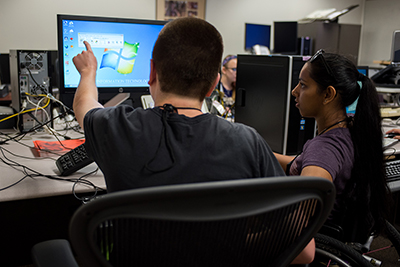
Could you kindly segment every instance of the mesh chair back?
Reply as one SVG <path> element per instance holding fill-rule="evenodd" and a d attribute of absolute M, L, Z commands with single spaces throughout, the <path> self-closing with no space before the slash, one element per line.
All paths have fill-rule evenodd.
<path fill-rule="evenodd" d="M 323 178 L 309 177 L 277 177 L 167 186 L 125 191 L 106 195 L 83 206 L 78 210 L 71 221 L 70 230 L 72 247 L 80 260 L 87 262 L 88 266 L 269 266 L 287 266 L 306 245 L 325 221 L 332 207 L 335 196 L 333 184 Z"/>

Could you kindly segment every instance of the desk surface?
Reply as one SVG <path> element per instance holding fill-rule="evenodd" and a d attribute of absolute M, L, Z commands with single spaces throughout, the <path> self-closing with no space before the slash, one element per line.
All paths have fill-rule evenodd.
<path fill-rule="evenodd" d="M 48 133 L 42 132 L 43 133 L 27 134 L 20 142 L 10 141 L 5 144 L 1 145 L 0 158 L 0 202 L 5 201 L 19 200 L 60 195 L 72 194 L 74 183 L 65 179 L 77 179 L 97 169 L 97 165 L 93 163 L 80 170 L 72 175 L 66 177 L 58 176 L 59 172 L 55 164 L 55 162 L 59 155 L 47 154 L 49 157 L 35 157 L 31 148 L 34 148 L 33 140 L 56 141 L 56 138 Z M 33 178 L 29 177 L 24 178 L 23 168 L 19 167 L 12 167 L 6 164 L 4 161 L 10 162 L 10 160 L 22 165 L 26 166 L 41 174 L 48 175 L 58 178 L 64 179 L 65 181 L 55 180 L 41 176 Z M 106 188 L 103 175 L 100 170 L 84 178 L 95 185 L 104 189 Z M 75 187 L 75 192 L 80 193 L 93 192 L 94 188 L 91 186 L 78 183 Z M 75 133 L 70 132 L 72 138 L 83 138 L 83 136 Z"/>
<path fill-rule="evenodd" d="M 20 142 L 10 141 L 0 147 L 7 150 L 0 149 L 0 202 L 5 201 L 19 200 L 70 194 L 73 192 L 74 183 L 66 180 L 67 179 L 77 179 L 94 171 L 97 169 L 97 165 L 93 163 L 67 177 L 58 176 L 59 172 L 55 164 L 56 159 L 60 156 L 49 154 L 49 157 L 37 158 L 30 149 L 34 147 L 33 140 L 56 141 L 56 137 L 44 132 L 26 135 Z M 64 179 L 66 181 L 53 180 L 42 176 L 33 178 L 29 177 L 24 178 L 24 174 L 21 167 L 12 167 L 3 162 L 5 161 L 9 162 L 10 160 L 30 168 L 41 174 L 48 175 L 58 178 Z M 106 188 L 104 177 L 100 170 L 84 178 L 97 186 L 104 189 Z M 75 192 L 80 193 L 89 193 L 94 191 L 94 187 L 80 183 L 75 186 Z M 385 155 L 388 156 L 396 154 L 400 154 L 400 142 L 383 151 Z M 400 191 L 400 181 L 390 182 L 389 187 L 395 192 Z M 83 138 L 83 135 L 74 134 L 73 138 Z M 394 127 L 384 126 L 384 132 Z M 5 131 L 12 133 L 9 129 Z"/>

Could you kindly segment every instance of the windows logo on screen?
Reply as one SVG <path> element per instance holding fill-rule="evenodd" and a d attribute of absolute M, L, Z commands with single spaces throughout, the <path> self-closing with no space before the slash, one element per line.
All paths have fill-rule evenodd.
<path fill-rule="evenodd" d="M 113 49 L 105 48 L 104 52 L 100 66 L 100 69 L 105 67 L 109 67 L 115 70 L 121 74 L 127 74 L 132 73 L 133 68 L 137 54 L 138 49 L 139 47 L 139 43 L 132 44 L 125 42 L 122 49 Z"/>

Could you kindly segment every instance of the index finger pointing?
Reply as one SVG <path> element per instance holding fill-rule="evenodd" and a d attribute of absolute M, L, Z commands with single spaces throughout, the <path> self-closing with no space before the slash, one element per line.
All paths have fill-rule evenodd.
<path fill-rule="evenodd" d="M 87 51 L 92 51 L 91 46 L 87 41 L 84 41 L 85 46 Z"/>

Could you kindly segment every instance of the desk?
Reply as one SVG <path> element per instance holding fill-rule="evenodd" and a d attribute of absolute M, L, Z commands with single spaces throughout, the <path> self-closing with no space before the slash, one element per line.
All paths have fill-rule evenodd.
<path fill-rule="evenodd" d="M 384 155 L 389 158 L 393 156 L 394 157 L 400 157 L 400 141 L 398 142 L 384 150 Z M 400 181 L 392 181 L 394 182 L 389 182 L 389 184 L 388 185 L 392 192 L 395 193 L 400 191 Z M 384 124 L 383 129 L 383 133 L 384 133 L 394 128 L 400 128 L 400 125 L 386 126 Z"/>
<path fill-rule="evenodd" d="M 9 188 L 0 191 L 0 210 L 1 214 L 0 233 L 3 242 L 0 243 L 0 266 L 19 266 L 31 263 L 30 252 L 33 245 L 42 241 L 60 238 L 68 239 L 68 224 L 74 212 L 83 203 L 72 194 L 73 182 L 52 180 L 44 177 L 31 178 L 27 177 L 19 183 Z M 60 156 L 54 155 L 49 158 L 35 158 L 31 148 L 34 140 L 55 141 L 55 137 L 43 132 L 32 135 L 27 135 L 21 142 L 29 147 L 24 146 L 14 140 L 0 146 L 16 155 L 12 155 L 3 150 L 7 158 L 31 168 L 40 173 L 57 177 L 58 171 L 54 161 Z M 25 176 L 19 169 L 15 169 L 0 161 L 0 189 L 4 188 L 18 181 Z M 101 188 L 106 189 L 103 174 L 99 172 L 84 178 Z M 75 188 L 80 197 L 93 195 L 94 187 L 78 184 Z M 97 169 L 97 165 L 93 163 L 70 176 L 61 178 L 78 178 Z M 68 132 L 69 137 L 80 138 L 84 136 Z M 4 156 L 0 151 L 0 158 L 4 160 Z"/>
<path fill-rule="evenodd" d="M 56 159 L 60 156 L 47 153 L 50 157 L 48 158 L 36 158 L 31 150 L 28 146 L 33 147 L 33 140 L 57 141 L 54 137 L 46 133 L 37 133 L 33 135 L 27 135 L 20 143 L 11 141 L 1 146 L 16 155 L 9 154 L 7 151 L 4 151 L 6 157 L 11 160 L 28 167 L 42 174 L 55 176 L 62 178 L 70 178 L 77 179 L 86 174 L 96 170 L 98 165 L 93 163 L 70 176 L 66 177 L 59 177 L 59 173 L 55 163 Z M 68 181 L 58 181 L 43 177 L 31 178 L 28 177 L 16 185 L 2 191 L 0 195 L 0 202 L 34 198 L 54 196 L 58 195 L 71 194 L 72 192 L 73 183 Z M 1 175 L 0 184 L 1 189 L 6 187 L 16 182 L 25 176 L 19 169 L 12 168 L 3 162 L 0 162 L 0 171 Z M 105 180 L 100 170 L 98 172 L 85 178 L 97 186 L 105 189 Z M 95 191 L 92 187 L 80 184 L 75 187 L 77 192 L 81 193 Z M 0 158 L 4 159 L 4 155 L 0 154 Z"/>

